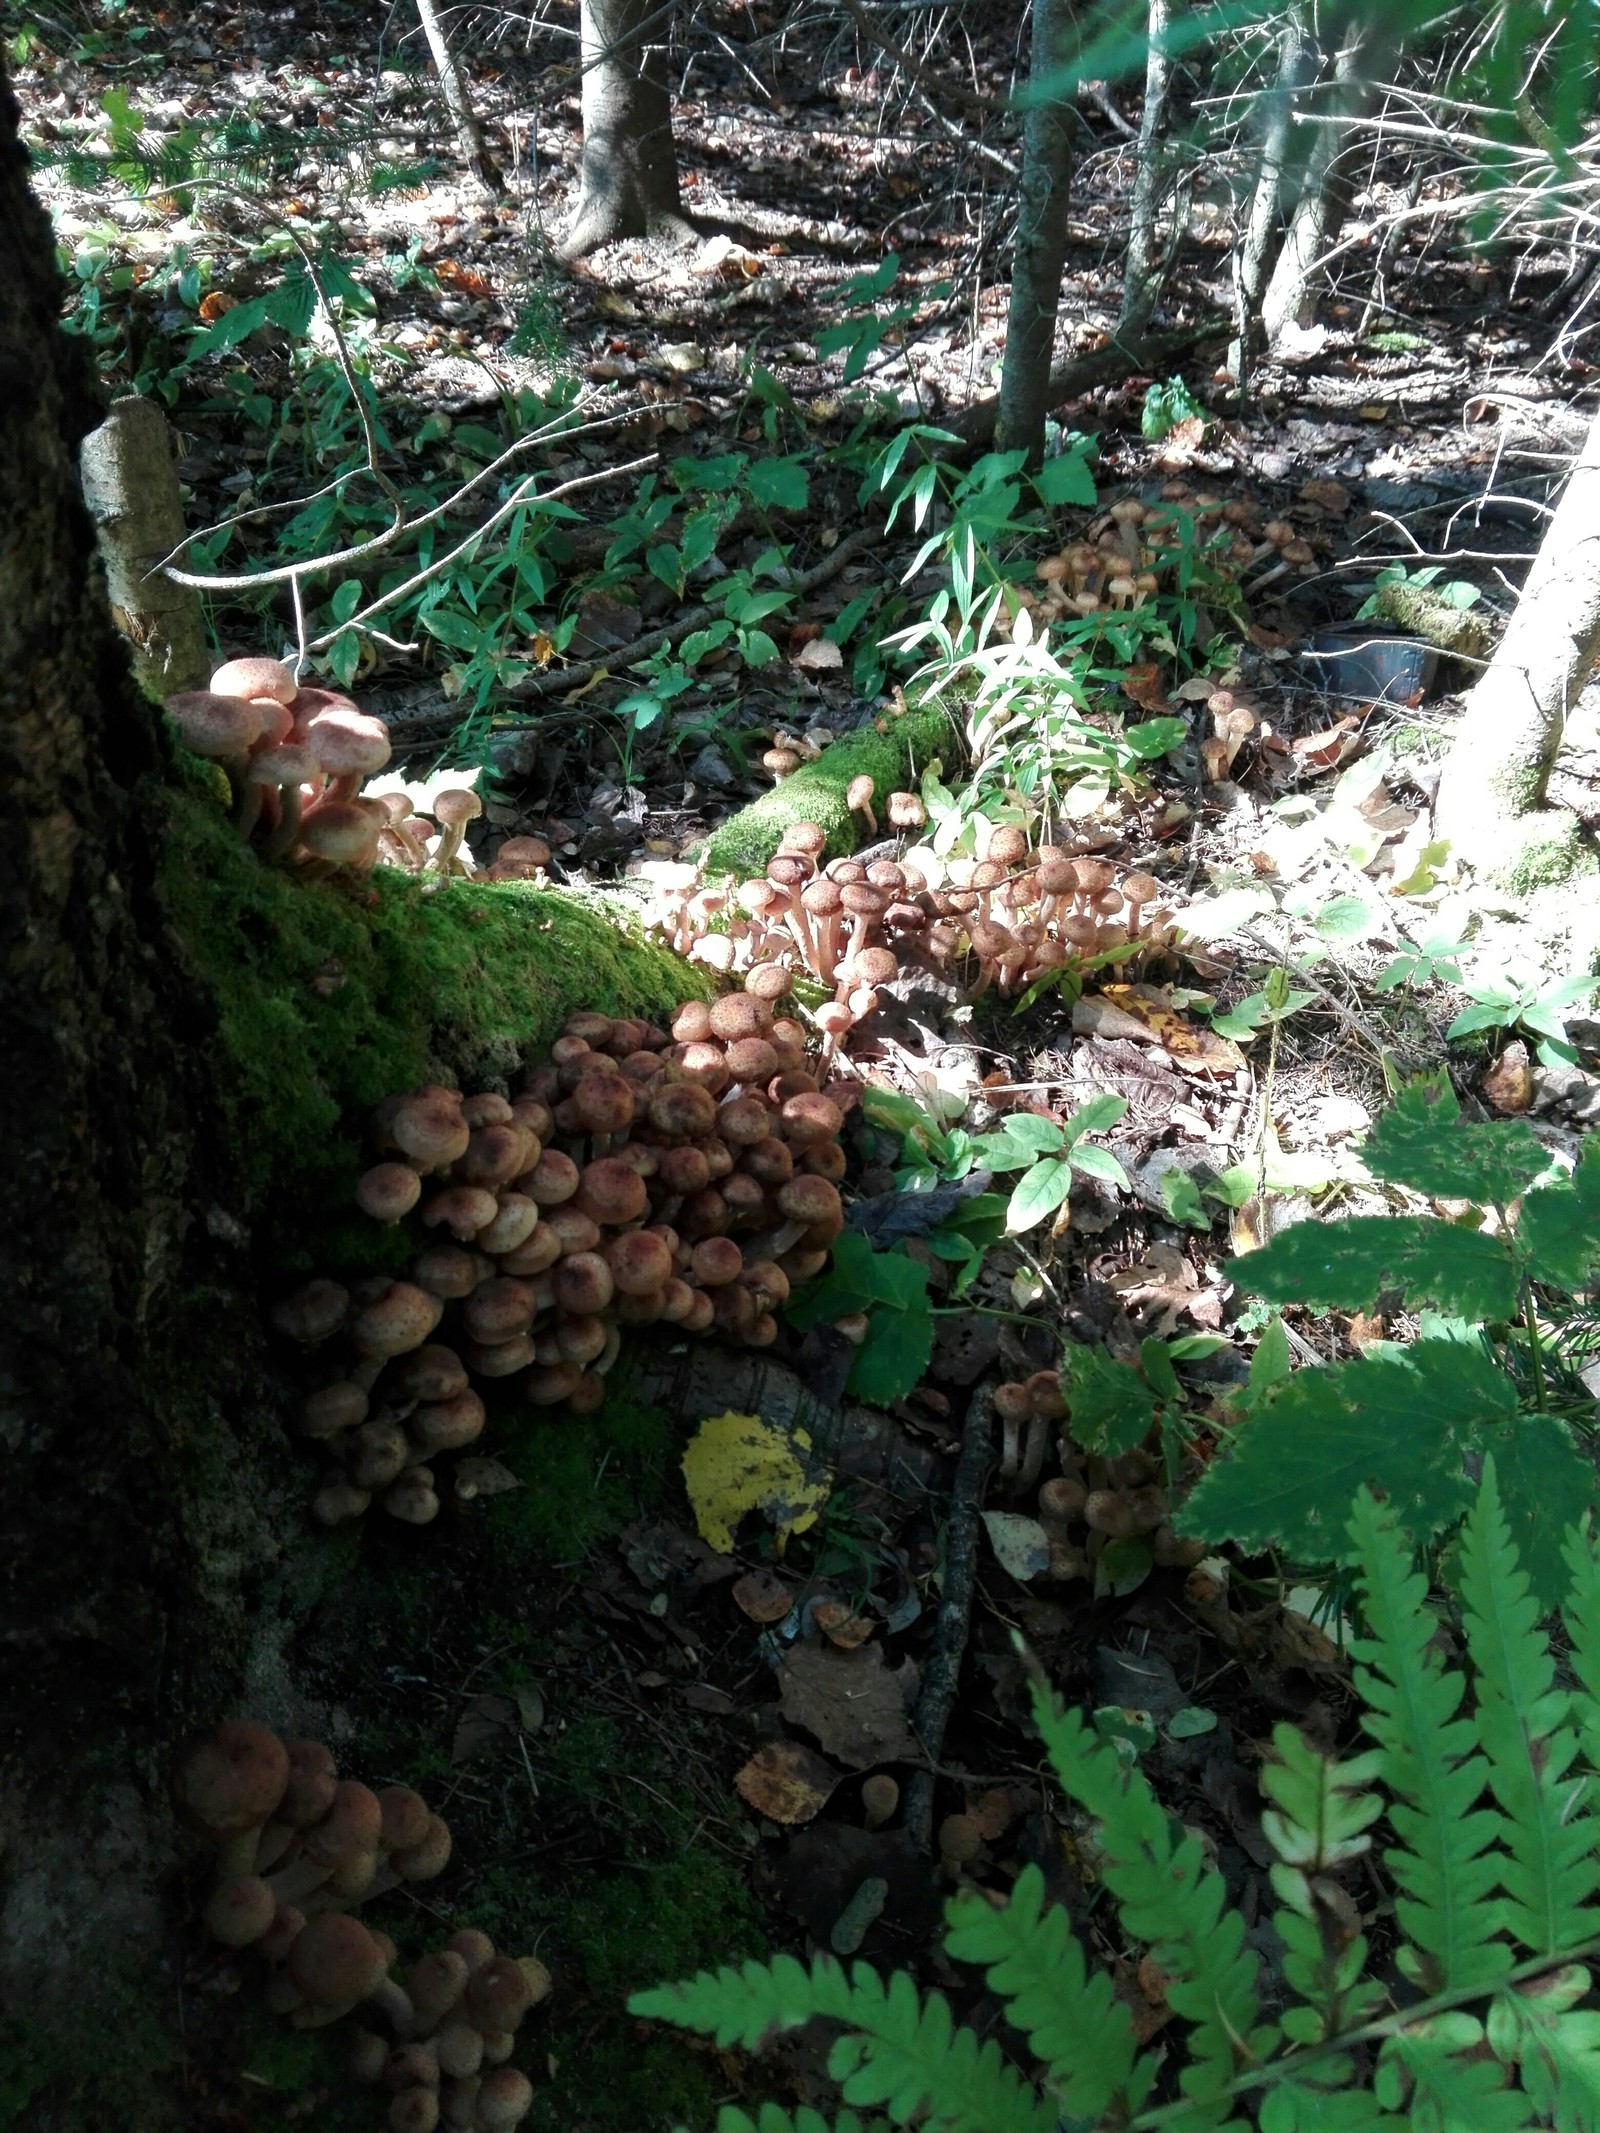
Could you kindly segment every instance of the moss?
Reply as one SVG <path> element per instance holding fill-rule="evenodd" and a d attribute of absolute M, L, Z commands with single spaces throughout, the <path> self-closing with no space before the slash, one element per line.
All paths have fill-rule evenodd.
<path fill-rule="evenodd" d="M 164 2023 L 157 1993 L 152 1993 L 151 1965 L 128 1955 L 104 1962 L 90 1997 L 74 2006 L 72 2020 L 49 2024 L 0 2015 L 0 2127 L 28 2128 L 28 2133 L 81 2133 L 94 2126 L 137 2126 L 141 2133 L 164 2133 L 180 2124 L 179 2039 Z M 83 2041 L 92 2034 L 116 2039 L 112 2052 L 85 2050 Z"/>
<path fill-rule="evenodd" d="M 888 707 L 860 729 L 836 741 L 819 758 L 776 785 L 773 790 L 729 818 L 692 856 L 703 857 L 708 877 L 748 877 L 763 871 L 789 827 L 810 820 L 826 831 L 830 856 L 854 849 L 861 837 L 846 802 L 846 790 L 855 777 L 866 774 L 874 779 L 881 825 L 881 804 L 891 791 L 911 787 L 934 756 L 950 754 L 958 740 L 947 709 L 936 699 L 926 699 L 916 705 Z"/>
<path fill-rule="evenodd" d="M 356 1172 L 356 1148 L 339 1130 L 390 1092 L 434 1076 L 502 1081 L 551 1039 L 576 1007 L 659 1016 L 704 987 L 703 976 L 639 934 L 626 905 L 604 896 L 512 883 L 455 882 L 436 888 L 393 870 L 377 869 L 365 889 L 334 881 L 306 883 L 265 865 L 236 836 L 202 780 L 164 794 L 166 834 L 160 893 L 181 953 L 212 999 L 218 1096 L 243 1214 L 259 1216 L 293 1176 L 304 1196 L 326 1204 Z M 369 1263 L 373 1233 L 362 1234 Z"/>
<path fill-rule="evenodd" d="M 1489 630 L 1483 617 L 1472 609 L 1459 609 L 1426 588 L 1398 584 L 1380 587 L 1374 601 L 1379 617 L 1412 632 L 1429 644 L 1454 657 L 1480 661 L 1489 650 Z"/>
<path fill-rule="evenodd" d="M 679 1448 L 672 1420 L 631 1394 L 624 1370 L 608 1378 L 606 1404 L 595 1416 L 579 1417 L 509 1405 L 490 1420 L 494 1453 L 530 1485 L 487 1501 L 484 1525 L 495 1546 L 512 1558 L 532 1557 L 551 1567 L 572 1564 L 599 1539 L 615 1532 L 658 1499 L 664 1476 Z"/>
<path fill-rule="evenodd" d="M 1581 875 L 1593 876 L 1600 870 L 1594 852 L 1584 844 L 1579 818 L 1562 809 L 1536 810 L 1498 826 L 1494 849 L 1498 854 L 1488 870 L 1493 881 L 1505 891 L 1521 896 L 1564 884 Z"/>

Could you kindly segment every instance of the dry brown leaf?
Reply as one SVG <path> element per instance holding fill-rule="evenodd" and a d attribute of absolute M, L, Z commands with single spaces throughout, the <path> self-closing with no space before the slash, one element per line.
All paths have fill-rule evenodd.
<path fill-rule="evenodd" d="M 1527 1047 L 1519 1040 L 1508 1044 L 1499 1057 L 1486 1071 L 1480 1082 L 1480 1091 L 1486 1101 L 1498 1112 L 1509 1116 L 1526 1112 L 1532 1098 L 1532 1066 Z"/>
<path fill-rule="evenodd" d="M 789 1653 L 778 1670 L 781 1707 L 787 1720 L 814 1735 L 829 1754 L 854 1769 L 864 1769 L 916 1755 L 916 1745 L 907 1725 L 902 1684 L 886 1665 L 882 1646 L 874 1642 L 849 1653 L 821 1644 L 800 1644 Z"/>
<path fill-rule="evenodd" d="M 777 1622 L 790 1612 L 793 1603 L 790 1588 L 772 1572 L 762 1569 L 748 1572 L 741 1576 L 732 1587 L 733 1600 L 747 1617 L 759 1623 L 766 1624 Z"/>
<path fill-rule="evenodd" d="M 842 649 L 830 639 L 818 636 L 803 644 L 789 661 L 793 666 L 808 671 L 836 671 L 843 669 Z"/>
<path fill-rule="evenodd" d="M 1351 492 L 1340 483 L 1331 479 L 1318 478 L 1306 481 L 1298 491 L 1298 500 L 1311 504 L 1332 515 L 1341 516 L 1348 511 L 1351 501 Z"/>
<path fill-rule="evenodd" d="M 787 1740 L 766 1744 L 737 1772 L 733 1784 L 748 1805 L 771 1821 L 790 1827 L 811 1821 L 827 1803 L 842 1776 L 823 1757 L 799 1743 Z"/>
<path fill-rule="evenodd" d="M 857 1614 L 847 1603 L 835 1600 L 822 1600 L 812 1608 L 812 1620 L 830 1643 L 843 1650 L 853 1650 L 866 1642 L 873 1634 L 874 1625 L 871 1619 Z"/>
<path fill-rule="evenodd" d="M 697 1683 L 683 1686 L 679 1692 L 680 1700 L 689 1707 L 711 1715 L 730 1716 L 739 1708 L 734 1698 L 726 1692 L 711 1685 Z"/>
<path fill-rule="evenodd" d="M 1143 1027 L 1182 1071 L 1208 1076 L 1230 1075 L 1243 1069 L 1244 1057 L 1232 1042 L 1207 1028 L 1192 1022 L 1171 1005 L 1170 997 L 1158 987 L 1110 982 L 1103 987 L 1104 998 L 1118 1010 Z"/>
<path fill-rule="evenodd" d="M 473 1457 L 459 1461 L 455 1469 L 455 1494 L 461 1501 L 493 1496 L 524 1487 L 522 1480 L 499 1460 L 491 1457 Z"/>
<path fill-rule="evenodd" d="M 470 1699 L 457 1722 L 452 1742 L 451 1759 L 454 1764 L 461 1765 L 484 1756 L 502 1752 L 514 1737 L 521 1721 L 517 1705 L 506 1696 L 486 1692 Z"/>
<path fill-rule="evenodd" d="M 1169 699 L 1162 680 L 1159 667 L 1152 663 L 1128 668 L 1121 675 L 1119 684 L 1123 694 L 1142 709 L 1154 713 L 1166 711 L 1169 707 Z"/>

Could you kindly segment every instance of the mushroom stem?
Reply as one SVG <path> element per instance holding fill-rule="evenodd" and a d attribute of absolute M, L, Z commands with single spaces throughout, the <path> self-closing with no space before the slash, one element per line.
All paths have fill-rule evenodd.
<path fill-rule="evenodd" d="M 288 785 L 282 789 L 279 818 L 266 845 L 264 855 L 269 863 L 282 859 L 291 851 L 298 839 L 302 816 L 301 788 L 297 785 Z"/>
<path fill-rule="evenodd" d="M 265 1879 L 279 1905 L 292 1904 L 306 1910 L 304 1899 L 321 1889 L 328 1879 L 332 1868 L 319 1864 L 305 1855 Z"/>

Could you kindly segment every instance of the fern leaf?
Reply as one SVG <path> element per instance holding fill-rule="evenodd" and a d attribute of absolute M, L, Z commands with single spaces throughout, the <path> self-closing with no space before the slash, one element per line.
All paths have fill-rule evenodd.
<path fill-rule="evenodd" d="M 1280 1303 L 1298 1301 L 1322 1308 L 1370 1311 L 1381 1288 L 1398 1288 L 1412 1307 L 1425 1302 L 1474 1320 L 1500 1320 L 1510 1316 L 1516 1303 L 1515 1267 L 1503 1239 L 1427 1216 L 1360 1216 L 1295 1224 L 1264 1247 L 1235 1263 L 1234 1275 L 1239 1285 Z"/>
<path fill-rule="evenodd" d="M 1365 1357 L 1333 1368 L 1302 1370 L 1241 1427 L 1224 1454 L 1214 1460 L 1175 1521 L 1178 1532 L 1217 1543 L 1230 1538 L 1254 1553 L 1275 1544 L 1302 1560 L 1326 1560 L 1341 1552 L 1338 1523 L 1358 1486 L 1379 1486 L 1417 1538 L 1430 1537 L 1452 1526 L 1472 1502 L 1461 1459 L 1483 1425 L 1516 1414 L 1516 1388 L 1477 1345 L 1444 1339 L 1415 1342 L 1402 1356 Z"/>
<path fill-rule="evenodd" d="M 1567 1594 L 1567 1574 L 1564 1546 L 1566 1529 L 1596 1503 L 1596 1472 L 1593 1457 L 1578 1447 L 1567 1424 L 1556 1415 L 1520 1414 L 1502 1426 L 1487 1427 L 1480 1436 L 1483 1450 L 1494 1455 L 1498 1471 L 1502 1510 L 1523 1572 L 1528 1576 L 1541 1615 L 1555 1611 Z"/>
<path fill-rule="evenodd" d="M 1590 1137 L 1571 1180 L 1530 1192 L 1523 1200 L 1517 1226 L 1517 1242 L 1535 1279 L 1571 1292 L 1589 1287 L 1592 1270 L 1600 1263 L 1600 1141 Z"/>
<path fill-rule="evenodd" d="M 1600 2014 L 1587 2010 L 1574 2011 L 1574 2003 L 1591 1989 L 1591 1973 L 1581 1966 L 1570 1966 L 1495 1999 L 1486 2028 L 1490 2044 L 1502 2061 L 1519 2064 L 1523 2087 L 1537 2112 L 1561 2133 L 1600 2133 Z"/>
<path fill-rule="evenodd" d="M 1386 2041 L 1381 2051 L 1375 2088 L 1381 2100 L 1398 2101 L 1402 2089 L 1411 2089 L 1409 2122 L 1415 2133 L 1517 2133 L 1532 2122 L 1532 2106 L 1526 2094 L 1507 2085 L 1507 2069 L 1484 2050 L 1484 2026 L 1468 2013 L 1442 2013 Z"/>
<path fill-rule="evenodd" d="M 1591 1768 L 1600 1767 L 1600 1545 L 1591 1519 L 1570 1528 L 1564 1550 L 1570 1582 L 1563 1618 L 1569 1641 L 1569 1661 L 1584 1693 L 1574 1700 L 1585 1760 Z"/>
<path fill-rule="evenodd" d="M 1361 2089 L 1330 2090 L 1288 2079 L 1266 2094 L 1259 2115 L 1260 2133 L 1382 2133 L 1382 2129 L 1410 2128 L 1407 2117 L 1386 2112 L 1369 2090 Z"/>
<path fill-rule="evenodd" d="M 1368 1828 L 1384 1812 L 1382 1799 L 1359 1789 L 1378 1774 L 1382 1756 L 1378 1751 L 1344 1762 L 1318 1754 L 1291 1724 L 1275 1729 L 1274 1744 L 1278 1760 L 1263 1767 L 1260 1784 L 1276 1805 L 1262 1814 L 1262 1831 L 1278 1857 L 1270 1876 L 1281 1905 L 1273 1920 L 1284 1947 L 1283 1974 L 1288 1986 L 1307 2004 L 1284 2014 L 1284 2033 L 1295 2043 L 1314 2044 L 1359 2025 L 1373 2013 L 1382 1994 L 1377 1984 L 1363 1981 L 1368 1945 L 1349 1917 L 1335 1916 L 1326 1875 L 1369 1849 Z"/>
<path fill-rule="evenodd" d="M 1072 2116 L 1097 2121 L 1117 2105 L 1124 2114 L 1136 2108 L 1150 2087 L 1156 2069 L 1150 2060 L 1140 2060 L 1129 2011 L 1116 1998 L 1108 1974 L 1088 1971 L 1081 1946 L 1062 1907 L 1044 1905 L 1044 1879 L 1037 1867 L 1029 1866 L 1019 1875 L 1007 1903 L 1000 1909 L 973 1895 L 958 1896 L 949 1906 L 946 1951 L 952 1958 L 985 1966 L 991 1989 L 1006 2002 L 1007 2019 L 1024 2032 L 1052 2087 Z"/>
<path fill-rule="evenodd" d="M 772 2031 L 798 2027 L 820 2014 L 850 2021 L 856 1993 L 841 1966 L 829 1956 L 819 1956 L 808 1969 L 794 1957 L 782 1953 L 766 1964 L 751 1959 L 740 1966 L 701 1972 L 692 1980 L 635 1994 L 628 2001 L 630 2012 L 713 2037 L 719 2045 L 755 2049 Z M 882 1992 L 878 1978 L 860 1965 L 855 1977 L 870 1980 L 868 1991 Z"/>
<path fill-rule="evenodd" d="M 1384 1855 L 1400 1891 L 1395 1913 L 1411 1945 L 1399 1960 L 1431 1990 L 1492 1983 L 1507 1968 L 1508 1952 L 1499 1937 L 1501 1905 L 1491 1896 L 1501 1865 L 1491 1849 L 1503 1827 L 1498 1813 L 1476 1807 L 1489 1773 L 1470 1721 L 1458 1716 L 1466 1685 L 1460 1673 L 1447 1674 L 1429 1648 L 1434 1624 L 1426 1609 L 1427 1579 L 1413 1569 L 1412 1554 L 1393 1512 L 1362 1489 L 1349 1528 L 1360 1564 L 1368 1634 L 1353 1643 L 1356 1686 L 1367 1707 L 1365 1725 L 1383 1753 L 1382 1775 L 1392 1798 L 1390 1821 L 1399 1842 Z"/>
<path fill-rule="evenodd" d="M 1410 1186 L 1433 1198 L 1463 1197 L 1480 1204 L 1513 1200 L 1550 1166 L 1550 1158 L 1524 1121 L 1469 1125 L 1460 1120 L 1459 1106 L 1442 1072 L 1409 1081 L 1376 1121 L 1362 1149 L 1363 1160 L 1374 1177 Z"/>
<path fill-rule="evenodd" d="M 852 2032 L 838 2039 L 830 2052 L 829 2071 L 848 2104 L 881 2105 L 896 2124 L 919 2123 L 951 2133 L 1057 2133 L 1055 2105 L 1006 2063 L 993 2039 L 981 2043 L 973 2030 L 955 2027 L 947 2001 L 936 1992 L 921 2000 L 908 1973 L 893 1973 L 885 1988 L 873 1973 L 858 1965 L 851 2014 Z"/>
<path fill-rule="evenodd" d="M 1112 1745 L 1098 1738 L 1076 1710 L 1059 1709 L 1045 1692 L 1035 1687 L 1034 1719 L 1063 1788 L 1097 1820 L 1104 1858 L 1103 1879 L 1116 1900 L 1125 1931 L 1148 1944 L 1154 1959 L 1169 1978 L 1167 2002 L 1191 2026 L 1189 2062 L 1178 2084 L 1195 2109 L 1174 2123 L 1187 2130 L 1237 2124 L 1227 2119 L 1229 2085 L 1241 2071 L 1272 2048 L 1273 2032 L 1257 2029 L 1256 1957 L 1244 1946 L 1243 1922 L 1218 1874 L 1204 1865 L 1200 1842 L 1165 1814 L 1138 1768 L 1126 1766 Z"/>
<path fill-rule="evenodd" d="M 1475 1730 L 1488 1762 L 1490 1788 L 1504 1813 L 1506 1858 L 1501 1873 L 1506 1923 L 1523 1946 L 1534 1954 L 1553 1955 L 1581 1944 L 1590 1900 L 1600 1882 L 1593 1817 L 1575 1811 L 1587 1781 L 1570 1775 L 1578 1750 L 1577 1738 L 1567 1725 L 1568 1697 L 1554 1688 L 1554 1662 L 1539 1627 L 1540 1607 L 1518 1562 L 1501 1502 L 1495 1459 L 1486 1458 L 1478 1501 L 1464 1526 L 1461 1549 L 1461 1590 L 1468 1648 L 1476 1673 Z"/>
<path fill-rule="evenodd" d="M 831 2123 L 810 2106 L 800 2106 L 791 2114 L 774 2103 L 761 2103 L 755 2119 L 733 2105 L 724 2105 L 717 2115 L 717 2133 L 864 2133 L 862 2122 L 854 2113 L 845 2110 Z"/>

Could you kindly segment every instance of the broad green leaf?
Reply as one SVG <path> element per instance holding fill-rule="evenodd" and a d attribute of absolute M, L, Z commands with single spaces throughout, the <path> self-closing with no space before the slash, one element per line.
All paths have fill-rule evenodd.
<path fill-rule="evenodd" d="M 752 460 L 745 473 L 746 486 L 753 503 L 765 509 L 803 510 L 806 506 L 809 494 L 808 474 L 804 465 L 797 457 Z"/>
<path fill-rule="evenodd" d="M 1484 1425 L 1507 1420 L 1517 1412 L 1516 1385 L 1478 1349 L 1451 1342 L 1415 1342 L 1403 1355 L 1366 1356 L 1333 1368 L 1300 1370 L 1244 1422 L 1201 1479 L 1177 1519 L 1178 1530 L 1214 1544 L 1231 1539 L 1252 1552 L 1276 1544 L 1300 1561 L 1326 1561 L 1340 1554 L 1344 1507 L 1362 1484 L 1381 1489 L 1413 1539 L 1427 1539 L 1451 1527 L 1473 1499 L 1462 1456 L 1480 1442 Z"/>
<path fill-rule="evenodd" d="M 1585 1144 L 1582 1157 L 1570 1180 L 1529 1192 L 1523 1200 L 1517 1227 L 1517 1242 L 1535 1279 L 1573 1292 L 1590 1286 L 1592 1272 L 1600 1261 L 1600 1140 L 1592 1137 Z"/>
<path fill-rule="evenodd" d="M 1256 1178 L 1254 1170 L 1249 1165 L 1235 1165 L 1224 1171 L 1210 1184 L 1202 1188 L 1204 1197 L 1212 1198 L 1231 1208 L 1240 1208 L 1256 1191 Z"/>
<path fill-rule="evenodd" d="M 928 1366 L 934 1335 L 934 1320 L 924 1297 L 905 1309 L 881 1307 L 870 1313 L 868 1335 L 856 1355 L 848 1381 L 848 1390 L 867 1403 L 886 1407 L 911 1392 Z"/>
<path fill-rule="evenodd" d="M 1394 1101 L 1375 1121 L 1361 1153 L 1369 1171 L 1382 1180 L 1408 1185 L 1433 1197 L 1461 1197 L 1483 1204 L 1512 1200 L 1549 1167 L 1549 1156 L 1522 1120 L 1473 1125 L 1460 1120 L 1458 1105 L 1443 1075 L 1416 1078 L 1399 1091 Z"/>
<path fill-rule="evenodd" d="M 1067 1122 L 1066 1130 L 1070 1138 L 1076 1140 L 1087 1135 L 1104 1132 L 1123 1118 L 1128 1110 L 1127 1099 L 1108 1093 L 1102 1093 L 1090 1099 L 1076 1110 Z"/>
<path fill-rule="evenodd" d="M 1239 1285 L 1279 1303 L 1298 1302 L 1325 1309 L 1370 1310 L 1381 1289 L 1400 1289 L 1412 1306 L 1425 1300 L 1474 1320 L 1508 1319 L 1515 1307 L 1516 1271 L 1503 1240 L 1427 1216 L 1363 1216 L 1296 1223 L 1262 1248 L 1235 1261 L 1231 1272 Z"/>
<path fill-rule="evenodd" d="M 1006 1224 L 1009 1232 L 1016 1234 L 1034 1227 L 1054 1213 L 1068 1197 L 1071 1179 L 1071 1166 L 1065 1158 L 1051 1157 L 1040 1161 L 1024 1174 L 1013 1191 L 1007 1209 Z"/>
<path fill-rule="evenodd" d="M 1113 1458 L 1141 1444 L 1155 1423 L 1156 1398 L 1137 1368 L 1109 1357 L 1102 1348 L 1069 1344 L 1064 1357 L 1065 1392 L 1069 1411 L 1068 1430 L 1073 1444 L 1092 1454 Z"/>
<path fill-rule="evenodd" d="M 1175 1165 L 1163 1173 L 1160 1180 L 1161 1199 L 1166 1212 L 1175 1220 L 1199 1229 L 1209 1229 L 1212 1218 L 1202 1205 L 1198 1186 L 1189 1172 Z"/>
<path fill-rule="evenodd" d="M 1593 1458 L 1579 1447 L 1564 1421 L 1548 1414 L 1526 1413 L 1482 1432 L 1483 1447 L 1494 1454 L 1502 1510 L 1515 1550 L 1543 1614 L 1560 1606 L 1567 1594 L 1569 1581 L 1564 1556 L 1565 1533 L 1596 1506 L 1597 1482 Z"/>
<path fill-rule="evenodd" d="M 1005 1119 L 998 1133 L 1014 1144 L 1035 1154 L 1054 1153 L 1062 1147 L 1065 1131 L 1058 1121 L 1027 1112 L 1014 1112 Z"/>
<path fill-rule="evenodd" d="M 1353 942 L 1363 940 L 1383 928 L 1382 913 L 1360 896 L 1348 895 L 1334 898 L 1322 907 L 1314 920 L 1315 930 L 1326 939 Z"/>
<path fill-rule="evenodd" d="M 1080 1142 L 1072 1148 L 1068 1161 L 1073 1169 L 1112 1185 L 1123 1191 L 1132 1191 L 1131 1183 L 1121 1163 L 1110 1150 L 1098 1145 Z"/>
<path fill-rule="evenodd" d="M 1097 500 L 1097 491 L 1094 479 L 1080 451 L 1069 449 L 1046 461 L 1034 477 L 1035 487 L 1042 501 L 1049 506 L 1069 506 L 1092 509 Z"/>

